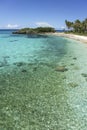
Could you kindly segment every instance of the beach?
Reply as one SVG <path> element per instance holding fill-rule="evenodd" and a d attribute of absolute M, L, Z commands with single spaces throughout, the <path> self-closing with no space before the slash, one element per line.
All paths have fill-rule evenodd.
<path fill-rule="evenodd" d="M 67 37 L 68 38 L 80 41 L 80 42 L 87 43 L 87 36 L 82 36 L 74 34 L 68 34 L 61 32 L 63 33 L 56 32 L 55 33 L 51 33 L 52 35 L 59 36 Z"/>

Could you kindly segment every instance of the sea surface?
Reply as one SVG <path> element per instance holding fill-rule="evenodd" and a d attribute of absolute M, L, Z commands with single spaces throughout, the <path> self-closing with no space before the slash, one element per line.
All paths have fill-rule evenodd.
<path fill-rule="evenodd" d="M 0 30 L 0 130 L 87 130 L 87 44 L 81 43 L 77 41 L 62 37 L 52 36 L 42 35 L 44 36 L 38 35 L 20 35 L 12 34 L 12 30 Z"/>

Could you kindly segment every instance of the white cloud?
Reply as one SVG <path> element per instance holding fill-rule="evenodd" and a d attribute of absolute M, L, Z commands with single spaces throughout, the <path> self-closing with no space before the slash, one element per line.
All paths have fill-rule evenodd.
<path fill-rule="evenodd" d="M 63 27 L 62 25 L 61 29 L 65 29 L 64 25 Z"/>
<path fill-rule="evenodd" d="M 60 27 L 56 29 L 58 30 L 65 30 L 67 28 L 64 26 L 60 26 Z"/>
<path fill-rule="evenodd" d="M 19 28 L 18 27 L 20 26 L 16 24 L 9 24 L 5 27 L 11 29 Z"/>
<path fill-rule="evenodd" d="M 46 22 L 38 22 L 34 24 L 38 25 L 36 26 L 43 27 L 53 27 L 53 26 Z"/>

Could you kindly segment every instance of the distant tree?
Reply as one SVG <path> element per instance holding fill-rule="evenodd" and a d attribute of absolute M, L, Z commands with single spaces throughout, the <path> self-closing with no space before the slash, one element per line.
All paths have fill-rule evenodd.
<path fill-rule="evenodd" d="M 85 32 L 87 32 L 87 17 L 83 22 L 83 24 Z"/>
<path fill-rule="evenodd" d="M 65 23 L 68 29 L 71 29 L 73 25 L 73 22 L 72 22 L 65 20 Z"/>
<path fill-rule="evenodd" d="M 82 26 L 81 21 L 77 19 L 74 23 L 73 26 L 73 27 L 75 31 L 75 32 L 79 32 L 80 34 Z"/>
<path fill-rule="evenodd" d="M 13 34 L 33 34 L 44 33 L 55 32 L 55 29 L 51 27 L 39 27 L 37 28 L 25 28 L 21 29 L 16 32 L 13 32 Z"/>
<path fill-rule="evenodd" d="M 73 22 L 72 22 L 65 20 L 65 23 L 68 29 L 69 29 L 73 28 L 73 32 L 80 33 L 87 33 L 87 17 L 85 20 L 81 21 L 78 19 Z"/>
<path fill-rule="evenodd" d="M 34 30 L 39 33 L 50 32 L 55 32 L 55 29 L 51 27 L 39 27 Z"/>

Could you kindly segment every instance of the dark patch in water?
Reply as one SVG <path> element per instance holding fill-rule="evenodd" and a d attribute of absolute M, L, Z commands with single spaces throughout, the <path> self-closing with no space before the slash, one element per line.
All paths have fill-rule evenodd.
<path fill-rule="evenodd" d="M 2 58 L 6 58 L 6 59 L 11 57 L 9 56 L 5 56 Z"/>
<path fill-rule="evenodd" d="M 14 42 L 19 40 L 12 40 L 9 42 Z"/>
<path fill-rule="evenodd" d="M 27 38 L 47 38 L 49 36 L 45 35 L 41 35 L 37 34 L 39 35 L 35 34 L 31 34 L 27 35 Z"/>
<path fill-rule="evenodd" d="M 37 67 L 35 67 L 34 66 L 33 71 L 37 71 Z"/>
<path fill-rule="evenodd" d="M 4 37 L 0 37 L 3 38 L 9 38 L 9 36 L 2 36 Z"/>
<path fill-rule="evenodd" d="M 26 73 L 28 71 L 26 69 L 22 69 L 21 72 Z"/>
<path fill-rule="evenodd" d="M 77 60 L 76 56 L 75 58 L 74 56 L 73 60 Z"/>
<path fill-rule="evenodd" d="M 73 56 L 68 56 L 71 57 Z"/>
<path fill-rule="evenodd" d="M 74 88 L 78 86 L 78 84 L 73 82 L 72 82 L 68 84 L 69 86 Z"/>
<path fill-rule="evenodd" d="M 32 38 L 48 38 L 48 36 L 46 35 L 34 34 L 26 34 L 28 35 L 24 34 L 11 34 L 10 37 L 19 37 Z"/>
<path fill-rule="evenodd" d="M 75 65 L 73 64 L 75 63 L 71 63 L 71 66 Z"/>
<path fill-rule="evenodd" d="M 8 66 L 8 62 L 6 57 L 5 57 L 2 59 L 4 60 L 0 62 L 0 67 Z"/>
<path fill-rule="evenodd" d="M 22 34 L 11 34 L 10 37 L 14 37 L 12 38 L 17 37 L 26 37 L 26 35 Z"/>
<path fill-rule="evenodd" d="M 20 67 L 26 64 L 25 62 L 15 62 L 17 63 L 12 63 L 15 65 L 19 67 Z"/>
<path fill-rule="evenodd" d="M 84 77 L 87 77 L 87 74 L 85 73 L 80 74 Z"/>

